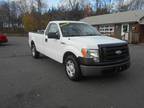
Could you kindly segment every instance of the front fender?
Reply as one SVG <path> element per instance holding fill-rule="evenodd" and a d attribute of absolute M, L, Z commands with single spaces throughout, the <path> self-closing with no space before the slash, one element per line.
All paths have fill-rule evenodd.
<path fill-rule="evenodd" d="M 60 60 L 62 64 L 63 62 L 63 58 L 66 53 L 69 52 L 73 53 L 76 57 L 82 57 L 81 50 L 82 49 L 77 49 L 77 48 L 70 46 L 68 46 L 64 48 L 63 51 L 62 55 L 61 56 L 61 60 Z"/>
<path fill-rule="evenodd" d="M 68 46 L 68 47 L 64 49 L 64 54 L 67 52 L 71 52 L 72 53 L 77 57 L 82 57 L 81 50 L 82 49 L 78 49 L 74 47 L 70 46 Z"/>

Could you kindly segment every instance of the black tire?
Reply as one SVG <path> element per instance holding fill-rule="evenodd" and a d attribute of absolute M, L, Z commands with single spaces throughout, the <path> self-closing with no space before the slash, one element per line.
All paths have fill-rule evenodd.
<path fill-rule="evenodd" d="M 66 71 L 66 74 L 70 80 L 72 80 L 72 81 L 79 81 L 82 78 L 81 71 L 79 64 L 75 56 L 74 55 L 70 55 L 65 59 L 64 64 L 65 65 L 65 71 Z M 68 72 L 69 69 L 67 68 L 67 66 L 69 67 L 70 65 L 68 66 L 68 64 L 72 63 L 74 65 L 72 66 L 74 68 L 73 74 L 70 75 L 70 72 Z M 70 70 L 71 70 L 71 69 Z M 73 69 L 72 69 L 73 70 Z"/>
<path fill-rule="evenodd" d="M 33 57 L 35 58 L 39 58 L 40 54 L 36 49 L 35 44 L 32 44 L 31 47 L 31 52 Z"/>

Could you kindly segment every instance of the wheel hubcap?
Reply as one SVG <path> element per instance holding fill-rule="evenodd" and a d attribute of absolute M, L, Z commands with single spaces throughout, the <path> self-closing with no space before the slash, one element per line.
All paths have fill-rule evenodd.
<path fill-rule="evenodd" d="M 73 77 L 75 73 L 75 69 L 74 64 L 72 60 L 68 60 L 70 61 L 67 61 L 66 65 L 66 69 L 67 73 L 70 77 Z"/>

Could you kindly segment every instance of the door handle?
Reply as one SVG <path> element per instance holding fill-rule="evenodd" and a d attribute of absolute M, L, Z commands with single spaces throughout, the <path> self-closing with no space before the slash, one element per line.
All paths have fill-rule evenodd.
<path fill-rule="evenodd" d="M 45 42 L 49 41 L 47 40 L 49 39 L 45 38 Z"/>

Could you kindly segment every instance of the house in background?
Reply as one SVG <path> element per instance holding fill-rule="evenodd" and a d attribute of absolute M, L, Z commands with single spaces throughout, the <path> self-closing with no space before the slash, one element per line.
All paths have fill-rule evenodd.
<path fill-rule="evenodd" d="M 105 35 L 108 35 L 117 38 L 121 39 L 126 40 L 130 43 L 143 43 L 144 41 L 144 11 L 138 10 L 137 11 L 133 11 L 121 12 L 112 14 L 108 14 L 95 16 L 87 17 L 81 20 L 81 21 L 86 22 L 92 25 L 98 29 L 98 31 Z"/>

